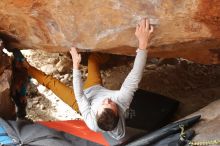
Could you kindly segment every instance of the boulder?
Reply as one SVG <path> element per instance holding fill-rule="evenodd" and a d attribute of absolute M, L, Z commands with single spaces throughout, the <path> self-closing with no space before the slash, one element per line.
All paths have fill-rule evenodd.
<path fill-rule="evenodd" d="M 0 117 L 7 119 L 11 119 L 15 118 L 15 106 L 10 96 L 10 89 L 11 77 L 12 73 L 11 70 L 3 70 L 5 71 L 1 74 L 0 75 Z"/>
<path fill-rule="evenodd" d="M 220 104 L 220 100 L 219 100 L 212 102 L 212 103 L 198 111 L 187 117 L 191 117 L 195 115 L 201 115 L 202 120 L 197 124 L 192 128 L 196 131 L 196 135 L 193 141 L 203 141 L 216 140 L 220 140 L 220 132 L 219 128 L 220 124 L 220 114 L 219 110 Z"/>
<path fill-rule="evenodd" d="M 10 57 L 9 57 L 4 53 L 3 52 L 3 47 L 4 46 L 0 45 L 0 117 L 6 118 L 7 119 L 11 119 L 15 118 L 15 106 L 10 96 L 10 91 L 12 75 L 11 65 L 11 61 Z"/>
<path fill-rule="evenodd" d="M 39 0 L 0 0 L 0 37 L 7 42 L 7 47 L 11 47 L 37 49 L 42 49 L 51 52 L 67 52 L 69 47 L 73 45 L 77 46 L 82 51 L 95 51 L 126 55 L 134 55 L 138 45 L 137 40 L 134 35 L 135 27 L 137 23 L 141 18 L 146 17 L 150 18 L 151 24 L 155 24 L 155 33 L 152 37 L 150 47 L 149 56 L 154 57 L 171 58 L 182 57 L 199 63 L 210 64 L 216 64 L 220 62 L 219 55 L 220 51 L 218 48 L 220 45 L 219 34 L 220 14 L 220 1 L 216 0 L 211 1 L 207 0 L 142 0 L 137 1 L 131 0 L 74 0 L 49 0 L 45 1 Z"/>

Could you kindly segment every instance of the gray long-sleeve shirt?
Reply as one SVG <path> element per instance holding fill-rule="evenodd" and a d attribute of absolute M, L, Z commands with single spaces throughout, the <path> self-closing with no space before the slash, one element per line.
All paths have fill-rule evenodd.
<path fill-rule="evenodd" d="M 102 104 L 102 101 L 107 98 L 112 100 L 113 101 L 118 104 L 119 110 L 119 121 L 117 126 L 114 130 L 107 132 L 113 138 L 118 140 L 124 137 L 125 135 L 125 113 L 127 109 L 128 109 L 133 98 L 134 93 L 137 89 L 140 81 L 142 77 L 143 71 L 146 63 L 147 55 L 147 50 L 137 49 L 137 54 L 135 58 L 134 64 L 132 69 L 126 78 L 121 87 L 120 90 L 111 90 L 107 89 L 100 85 L 95 85 L 91 87 L 84 90 L 83 91 L 83 86 L 81 76 L 81 72 L 78 70 L 74 69 L 73 72 L 73 86 L 75 95 L 79 108 L 80 111 L 85 122 L 90 129 L 97 132 L 99 131 L 101 132 L 105 132 L 98 127 L 96 120 L 96 115 L 99 105 Z"/>

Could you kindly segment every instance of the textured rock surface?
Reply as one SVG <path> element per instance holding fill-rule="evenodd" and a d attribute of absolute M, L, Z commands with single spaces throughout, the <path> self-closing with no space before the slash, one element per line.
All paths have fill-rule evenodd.
<path fill-rule="evenodd" d="M 220 100 L 218 100 L 210 104 L 204 108 L 193 114 L 194 115 L 201 115 L 202 117 L 202 119 L 200 123 L 199 123 L 195 126 L 194 127 L 195 130 L 197 135 L 193 140 L 198 141 L 218 140 L 219 140 L 220 136 L 220 132 L 219 128 L 220 124 L 220 114 L 219 110 L 220 104 Z"/>
<path fill-rule="evenodd" d="M 73 43 L 79 48 L 85 51 L 103 51 L 113 53 L 129 55 L 134 54 L 137 42 L 134 36 L 135 25 L 142 17 L 146 17 L 152 18 L 153 22 L 157 21 L 159 23 L 151 42 L 151 49 L 149 55 L 153 57 L 181 57 L 201 63 L 213 64 L 214 63 L 219 63 L 219 50 L 217 49 L 220 44 L 219 38 L 220 34 L 218 30 L 220 22 L 220 1 L 216 0 L 211 1 L 207 0 L 153 0 L 141 0 L 137 1 L 131 0 L 82 0 L 78 1 L 68 0 L 49 0 L 45 1 L 39 0 L 0 0 L 0 36 L 9 42 L 9 46 L 21 48 L 42 49 L 49 51 L 59 51 L 57 52 L 69 51 L 66 48 L 70 47 Z"/>
<path fill-rule="evenodd" d="M 10 68 L 10 61 L 9 57 L 3 54 L 1 48 L 0 51 L 0 56 L 1 60 L 0 65 L 0 117 L 2 117 L 8 119 L 12 119 L 15 115 L 15 107 L 10 97 L 10 90 L 11 80 L 12 72 Z"/>

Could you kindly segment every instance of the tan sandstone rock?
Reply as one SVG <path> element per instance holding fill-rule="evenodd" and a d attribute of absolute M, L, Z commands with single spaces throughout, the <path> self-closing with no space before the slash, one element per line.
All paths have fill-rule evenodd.
<path fill-rule="evenodd" d="M 15 116 L 15 106 L 10 96 L 10 90 L 12 75 L 11 65 L 11 61 L 10 57 L 9 57 L 4 53 L 3 52 L 3 47 L 4 46 L 0 45 L 0 117 L 2 117 L 8 119 L 13 119 Z M 1 44 L 1 39 L 0 42 Z"/>
<path fill-rule="evenodd" d="M 0 117 L 7 119 L 13 119 L 15 116 L 15 106 L 10 96 L 10 91 L 11 77 L 12 73 L 11 70 L 3 70 L 5 71 L 1 74 L 0 75 Z"/>
<path fill-rule="evenodd" d="M 220 104 L 220 100 L 217 100 L 205 107 L 200 110 L 189 116 L 187 117 L 191 117 L 194 115 L 201 115 L 201 121 L 192 128 L 195 130 L 196 134 L 195 138 L 192 140 L 197 141 L 203 141 L 216 140 L 220 140 L 220 114 L 219 110 Z"/>
<path fill-rule="evenodd" d="M 146 17 L 151 18 L 151 23 L 157 23 L 154 35 L 151 42 L 149 56 L 166 58 L 173 57 L 182 57 L 199 63 L 212 64 L 219 63 L 219 49 L 217 49 L 220 45 L 219 34 L 220 14 L 220 1 L 216 0 L 164 0 L 100 0 L 49 0 L 45 1 L 39 0 L 0 0 L 0 37 L 9 42 L 8 46 L 12 47 L 36 49 L 43 49 L 52 52 L 65 52 L 73 44 L 83 51 L 101 51 L 118 54 L 133 55 L 137 46 L 137 41 L 134 35 L 135 27 L 137 23 L 141 18 Z"/>

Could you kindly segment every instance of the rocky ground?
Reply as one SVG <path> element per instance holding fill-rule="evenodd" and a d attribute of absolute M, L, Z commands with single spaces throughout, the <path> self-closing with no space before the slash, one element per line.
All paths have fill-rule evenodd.
<path fill-rule="evenodd" d="M 154 58 L 155 59 L 149 59 L 145 69 L 143 78 L 140 84 L 140 88 L 158 93 L 178 100 L 181 104 L 176 114 L 175 119 L 188 115 L 194 112 L 220 97 L 220 65 L 202 65 L 193 63 L 183 59 L 170 59 L 166 60 L 162 59 L 159 60 Z M 81 118 L 77 113 L 67 106 L 49 90 L 39 84 L 33 78 L 28 93 L 28 115 L 27 117 L 35 121 L 42 121 L 65 120 Z M 51 74 L 62 82 L 71 87 L 72 83 L 71 58 L 67 54 L 47 53 L 40 51 L 23 51 L 29 63 L 32 65 L 48 74 Z M 112 89 L 118 89 L 126 76 L 131 69 L 133 62 L 131 58 L 117 56 L 112 62 L 116 64 L 120 63 L 122 65 L 112 66 L 101 71 L 105 87 Z M 86 80 L 87 70 L 87 66 L 80 66 L 83 73 L 83 79 Z"/>

